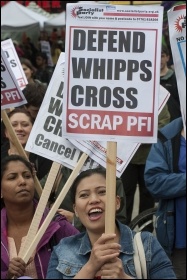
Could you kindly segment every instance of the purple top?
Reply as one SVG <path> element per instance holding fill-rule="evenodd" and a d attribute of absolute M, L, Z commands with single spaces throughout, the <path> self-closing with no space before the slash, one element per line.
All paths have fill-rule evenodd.
<path fill-rule="evenodd" d="M 38 279 L 45 279 L 46 275 L 52 247 L 59 243 L 62 238 L 77 234 L 79 231 L 68 222 L 64 216 L 59 215 L 52 221 L 50 223 L 39 243 L 36 249 L 36 254 L 34 259 L 37 273 L 38 275 Z M 6 275 L 8 271 L 9 261 L 8 245 L 7 236 L 7 223 L 6 208 L 1 209 L 1 279 L 6 279 Z M 42 224 L 50 209 L 46 208 L 43 215 L 40 225 Z M 38 206 L 35 204 L 35 208 Z M 52 240 L 49 242 L 50 238 Z"/>

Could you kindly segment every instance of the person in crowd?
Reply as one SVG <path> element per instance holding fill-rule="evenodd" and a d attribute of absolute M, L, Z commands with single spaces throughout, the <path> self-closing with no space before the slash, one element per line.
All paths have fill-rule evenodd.
<path fill-rule="evenodd" d="M 54 68 L 52 67 L 48 67 L 48 58 L 46 53 L 44 52 L 38 52 L 36 55 L 36 63 L 37 69 L 35 75 L 36 79 L 37 79 L 43 83 L 47 85 L 48 85 L 52 76 Z"/>
<path fill-rule="evenodd" d="M 65 52 L 65 39 L 64 39 L 60 36 L 59 36 L 57 41 L 58 47 L 61 51 L 61 52 Z"/>
<path fill-rule="evenodd" d="M 152 196 L 148 191 L 145 185 L 144 176 L 145 163 L 151 147 L 151 144 L 141 144 L 137 151 L 124 171 L 121 177 L 123 184 L 125 192 L 126 198 L 126 205 L 127 217 L 126 224 L 129 225 L 131 221 L 135 194 L 137 186 L 138 184 L 140 201 L 139 206 L 139 214 L 144 211 L 155 206 L 155 200 Z M 169 123 L 170 119 L 170 115 L 166 104 L 158 116 L 158 127 L 160 128 Z M 148 230 L 148 231 L 152 232 L 153 228 L 152 224 L 145 227 L 144 230 Z"/>
<path fill-rule="evenodd" d="M 39 51 L 31 40 L 30 37 L 29 37 L 25 34 L 24 38 L 22 38 L 22 44 L 25 54 L 25 56 L 24 57 L 30 60 L 32 64 L 36 67 L 35 62 L 35 57 L 37 52 Z"/>
<path fill-rule="evenodd" d="M 17 54 L 19 58 L 26 56 L 25 55 L 25 53 L 23 49 L 20 45 L 16 40 L 13 40 L 13 43 Z"/>
<path fill-rule="evenodd" d="M 53 28 L 53 30 L 52 30 L 50 38 L 52 42 L 58 41 L 57 40 L 59 35 L 58 36 L 58 32 L 57 28 Z"/>
<path fill-rule="evenodd" d="M 170 94 L 170 96 L 167 102 L 168 108 L 170 115 L 170 121 L 175 120 L 173 119 L 177 118 L 181 116 L 180 104 L 180 101 L 178 91 L 176 76 L 174 70 L 170 67 L 169 69 L 168 65 L 169 57 L 169 52 L 168 48 L 164 45 L 162 45 L 161 56 L 160 75 L 160 83 L 163 87 L 167 89 Z"/>
<path fill-rule="evenodd" d="M 25 58 L 20 58 L 20 62 L 22 66 L 24 72 L 27 79 L 28 83 L 41 83 L 41 81 L 37 80 L 35 75 L 36 73 L 36 69 L 33 65 L 29 59 Z"/>
<path fill-rule="evenodd" d="M 51 43 L 51 53 L 53 64 L 56 65 L 58 60 L 61 53 L 61 48 L 60 50 L 59 45 L 57 41 L 55 41 Z"/>
<path fill-rule="evenodd" d="M 27 84 L 25 88 L 22 91 L 27 101 L 27 103 L 22 106 L 24 108 L 29 112 L 32 117 L 32 118 L 36 119 L 38 113 L 41 105 L 43 101 L 45 94 L 47 90 L 47 86 L 41 83 L 29 83 L 31 84 Z"/>
<path fill-rule="evenodd" d="M 30 113 L 23 108 L 16 108 L 7 114 L 10 120 L 10 122 L 23 148 L 25 147 L 30 134 L 31 130 L 33 126 L 34 120 L 31 116 Z M 36 174 L 39 180 L 43 178 L 49 171 L 51 167 L 52 163 L 52 161 L 48 159 L 32 153 L 27 152 L 29 159 L 34 165 L 36 170 Z M 19 154 L 15 145 L 14 144 L 14 139 L 11 139 L 9 132 L 6 128 L 4 124 L 2 124 L 3 130 L 7 139 L 9 140 L 8 142 L 1 146 L 1 158 L 3 158 L 9 155 L 15 154 Z"/>
<path fill-rule="evenodd" d="M 34 189 L 35 191 L 33 172 L 33 168 L 30 162 L 18 155 L 10 155 L 2 160 L 1 165 L 1 203 L 3 207 L 1 211 L 1 279 L 8 279 L 15 278 L 26 275 L 35 279 L 46 279 L 46 275 L 48 264 L 53 246 L 57 244 L 62 238 L 73 235 L 78 233 L 78 230 L 71 225 L 63 216 L 59 216 L 50 222 L 50 223 L 31 258 L 27 264 L 18 256 L 21 246 L 23 246 L 24 241 L 29 229 L 38 203 L 34 196 Z M 45 208 L 40 226 L 44 221 L 50 209 Z"/>
<path fill-rule="evenodd" d="M 159 203 L 157 213 L 157 222 L 156 231 L 158 240 L 167 253 L 171 258 L 174 268 L 176 274 L 178 279 L 186 279 L 186 139 L 185 139 L 182 119 L 181 117 L 174 120 L 159 131 L 157 144 L 153 144 L 146 162 L 145 173 L 145 179 L 146 187 L 153 197 L 159 200 Z"/>
<path fill-rule="evenodd" d="M 68 191 L 57 212 L 60 214 L 65 216 L 69 222 L 73 224 L 79 231 L 83 231 L 86 229 L 85 228 L 78 217 L 74 214 L 73 205 L 71 198 L 70 191 Z M 68 179 L 71 174 L 72 170 L 67 167 L 63 166 L 62 166 L 60 171 L 60 176 L 56 178 L 56 180 L 53 186 L 53 189 L 49 198 L 49 207 L 52 207 L 53 204 L 59 195 Z M 122 182 L 120 178 L 116 178 L 116 184 L 117 194 L 120 198 L 120 206 L 116 213 L 117 217 L 119 221 L 125 224 L 126 220 L 126 199 Z M 46 181 L 48 176 L 48 173 L 41 181 L 40 179 L 41 186 L 44 187 Z"/>
<path fill-rule="evenodd" d="M 54 247 L 49 263 L 46 279 L 92 279 L 96 278 L 101 279 L 134 279 L 136 276 L 133 258 L 134 251 L 133 242 L 133 238 L 134 232 L 131 231 L 129 227 L 116 220 L 115 227 L 115 232 L 110 234 L 105 234 L 105 216 L 106 194 L 106 170 L 102 168 L 89 169 L 80 173 L 75 180 L 71 188 L 71 193 L 74 205 L 74 209 L 75 213 L 79 218 L 87 230 L 75 236 L 62 239 L 58 245 Z M 165 252 L 155 237 L 150 232 L 142 232 L 142 240 L 145 252 L 147 265 L 148 279 L 176 279 L 171 263 Z M 115 206 L 116 211 L 120 206 L 120 198 L 116 195 Z"/>

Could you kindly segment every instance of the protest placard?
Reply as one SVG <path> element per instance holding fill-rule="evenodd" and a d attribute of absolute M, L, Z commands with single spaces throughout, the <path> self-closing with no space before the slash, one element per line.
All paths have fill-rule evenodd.
<path fill-rule="evenodd" d="M 72 138 L 87 140 L 104 140 L 111 141 L 128 140 L 137 142 L 148 143 L 156 142 L 158 118 L 158 99 L 161 43 L 163 12 L 163 7 L 159 6 L 124 6 L 81 4 L 67 4 L 66 41 L 66 46 L 65 79 L 63 115 L 63 136 L 69 139 Z"/>
<path fill-rule="evenodd" d="M 1 47 L 1 110 L 13 107 L 17 107 L 27 103 L 27 102 L 18 84 L 13 72 Z"/>
<path fill-rule="evenodd" d="M 75 167 L 79 159 L 83 152 L 78 149 L 62 135 L 62 116 L 63 94 L 64 90 L 65 54 L 61 53 L 56 66 L 52 77 L 46 92 L 45 96 L 30 134 L 25 148 L 26 150 L 47 158 L 51 160 L 59 163 L 71 169 Z M 83 168 L 92 168 L 98 165 L 92 159 L 88 158 Z"/>
<path fill-rule="evenodd" d="M 14 74 L 18 84 L 21 90 L 23 90 L 28 82 L 22 67 L 18 56 L 13 43 L 11 39 L 8 39 L 1 42 L 1 46 L 9 63 L 12 70 Z"/>
<path fill-rule="evenodd" d="M 179 95 L 181 109 L 181 113 L 183 118 L 183 123 L 185 134 L 186 136 L 186 5 L 184 4 L 182 5 L 174 6 L 173 8 L 168 11 L 169 34 L 171 47 L 175 70 Z"/>

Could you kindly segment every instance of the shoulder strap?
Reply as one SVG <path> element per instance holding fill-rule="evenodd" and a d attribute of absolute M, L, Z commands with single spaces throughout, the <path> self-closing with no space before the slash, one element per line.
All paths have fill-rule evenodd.
<path fill-rule="evenodd" d="M 134 262 L 136 273 L 138 279 L 147 279 L 147 271 L 146 262 L 145 253 L 141 238 L 141 232 L 139 232 L 135 234 L 134 239 L 134 247 L 135 251 L 134 256 Z"/>

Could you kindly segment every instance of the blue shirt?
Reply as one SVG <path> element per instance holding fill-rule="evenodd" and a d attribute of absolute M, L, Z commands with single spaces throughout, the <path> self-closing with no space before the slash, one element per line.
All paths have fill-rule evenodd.
<path fill-rule="evenodd" d="M 186 196 L 182 196 L 175 199 L 176 218 L 175 221 L 176 225 L 175 227 L 176 231 L 175 248 L 182 249 L 182 248 L 186 248 Z M 180 150 L 178 166 L 179 168 L 179 172 L 184 173 L 186 173 L 186 141 L 184 137 L 182 135 L 181 138 Z"/>
<path fill-rule="evenodd" d="M 59 244 L 54 247 L 49 264 L 48 269 L 47 275 L 46 279 L 72 279 L 87 262 L 88 262 L 90 255 L 92 247 L 87 233 L 80 233 L 73 237 L 63 238 Z M 142 232 L 142 241 L 144 246 L 146 258 L 147 268 L 147 273 L 148 279 L 177 279 L 173 271 L 171 263 L 164 250 L 161 246 L 157 240 L 151 233 L 147 232 Z M 125 273 L 135 278 L 136 276 L 133 258 L 134 251 L 133 242 L 133 236 L 134 234 L 131 229 L 118 221 L 117 224 L 119 228 L 120 234 L 120 238 L 121 250 L 119 258 L 122 260 Z"/>

